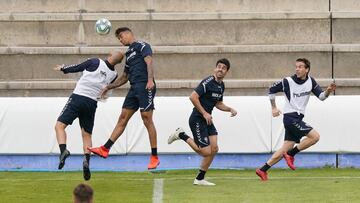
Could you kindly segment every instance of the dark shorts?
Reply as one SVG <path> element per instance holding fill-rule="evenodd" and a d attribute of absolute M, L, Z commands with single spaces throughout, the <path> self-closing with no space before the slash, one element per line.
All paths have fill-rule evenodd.
<path fill-rule="evenodd" d="M 283 140 L 291 141 L 295 141 L 293 142 L 299 143 L 302 137 L 306 136 L 313 128 L 309 125 L 307 124 L 303 121 L 301 120 L 297 120 L 299 121 L 295 121 L 291 124 L 285 125 L 285 139 Z"/>
<path fill-rule="evenodd" d="M 214 125 L 213 124 L 209 125 L 207 125 L 206 121 L 203 117 L 191 114 L 190 118 L 189 119 L 189 125 L 192 132 L 195 143 L 201 148 L 209 146 L 210 144 L 209 136 L 214 135 L 218 135 L 218 133 Z"/>
<path fill-rule="evenodd" d="M 131 85 L 130 89 L 126 97 L 122 108 L 138 110 L 140 107 L 140 111 L 149 111 L 154 110 L 154 99 L 156 92 L 156 86 L 151 90 L 149 90 L 145 89 L 146 85 L 146 81 L 145 83 L 138 83 Z"/>
<path fill-rule="evenodd" d="M 82 128 L 88 133 L 92 134 L 92 132 L 94 124 L 95 114 L 97 106 L 97 102 L 87 97 L 75 94 L 72 94 L 69 98 L 66 104 L 57 120 L 67 125 L 71 125 L 76 118 L 79 118 L 79 123 L 81 128 Z"/>

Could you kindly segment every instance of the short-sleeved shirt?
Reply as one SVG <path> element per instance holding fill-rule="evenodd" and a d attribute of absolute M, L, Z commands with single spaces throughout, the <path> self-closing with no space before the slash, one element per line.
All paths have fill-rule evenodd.
<path fill-rule="evenodd" d="M 131 85 L 136 83 L 143 82 L 147 82 L 148 80 L 148 76 L 147 65 L 145 62 L 144 58 L 148 56 L 152 56 L 152 51 L 151 47 L 148 43 L 140 41 L 135 41 L 137 42 L 132 43 L 129 47 L 125 54 L 126 56 L 126 60 L 124 72 L 128 74 L 129 81 Z"/>
<path fill-rule="evenodd" d="M 204 108 L 207 113 L 211 114 L 213 109 L 217 102 L 222 101 L 223 101 L 223 95 L 225 88 L 224 84 L 225 83 L 221 82 L 220 83 L 216 81 L 214 76 L 212 75 L 202 80 L 200 83 L 194 90 L 200 97 L 199 98 L 201 106 Z M 201 113 L 194 107 L 192 114 L 197 115 L 201 115 Z"/>

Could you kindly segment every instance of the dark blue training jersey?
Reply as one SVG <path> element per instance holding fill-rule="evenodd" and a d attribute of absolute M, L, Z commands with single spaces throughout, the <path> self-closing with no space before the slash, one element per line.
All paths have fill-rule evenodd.
<path fill-rule="evenodd" d="M 199 99 L 201 104 L 205 111 L 211 114 L 213 109 L 217 102 L 222 101 L 223 101 L 223 95 L 225 88 L 224 84 L 223 82 L 219 83 L 216 81 L 214 76 L 209 76 L 200 82 L 200 84 L 193 90 L 200 96 Z M 201 114 L 194 106 L 193 113 L 193 114 L 197 115 L 201 115 Z"/>
<path fill-rule="evenodd" d="M 152 50 L 149 44 L 145 42 L 139 41 L 137 41 L 131 44 L 126 52 L 126 62 L 124 72 L 128 74 L 128 76 L 130 84 L 132 84 L 142 82 L 147 82 L 148 80 L 148 76 L 147 65 L 145 62 L 144 58 L 147 56 L 152 56 Z"/>

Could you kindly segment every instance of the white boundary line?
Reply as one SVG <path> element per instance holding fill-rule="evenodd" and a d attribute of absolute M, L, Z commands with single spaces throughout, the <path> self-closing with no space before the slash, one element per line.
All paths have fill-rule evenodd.
<path fill-rule="evenodd" d="M 160 179 L 154 179 L 153 194 L 152 202 L 155 203 L 162 203 L 163 201 L 163 193 L 164 179 L 162 178 Z"/>

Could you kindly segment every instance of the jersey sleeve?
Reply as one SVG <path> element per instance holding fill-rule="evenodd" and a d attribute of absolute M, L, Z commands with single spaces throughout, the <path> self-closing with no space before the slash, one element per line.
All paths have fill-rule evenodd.
<path fill-rule="evenodd" d="M 61 69 L 65 74 L 70 73 L 82 72 L 82 71 L 86 70 L 91 72 L 96 70 L 98 68 L 100 61 L 99 63 L 99 59 L 95 58 L 91 58 L 83 62 L 78 64 L 68 65 L 61 68 Z"/>
<path fill-rule="evenodd" d="M 275 94 L 279 92 L 283 92 L 284 90 L 284 81 L 285 79 L 282 80 L 277 82 L 275 82 L 269 89 L 269 93 L 268 91 L 269 96 L 271 94 Z"/>
<path fill-rule="evenodd" d="M 207 84 L 209 84 L 204 81 L 203 81 L 193 90 L 200 96 L 206 93 L 207 88 Z"/>
<path fill-rule="evenodd" d="M 312 81 L 312 91 L 315 96 L 319 98 L 320 94 L 323 92 L 321 87 L 319 85 L 315 80 L 314 78 L 310 77 Z"/>
<path fill-rule="evenodd" d="M 146 43 L 143 43 L 142 45 L 141 43 L 140 52 L 143 58 L 147 57 L 148 56 L 152 56 L 152 49 L 150 45 Z"/>

